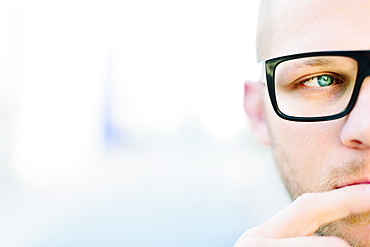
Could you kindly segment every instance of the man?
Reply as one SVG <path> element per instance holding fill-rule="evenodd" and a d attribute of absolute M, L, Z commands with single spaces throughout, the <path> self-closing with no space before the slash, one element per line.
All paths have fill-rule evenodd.
<path fill-rule="evenodd" d="M 259 141 L 271 146 L 279 170 L 292 199 L 293 203 L 266 222 L 244 233 L 234 247 L 279 246 L 336 246 L 370 246 L 370 75 L 370 0 L 263 0 L 260 7 L 257 41 L 258 61 L 265 61 L 262 65 L 263 74 L 260 82 L 245 82 L 245 109 L 250 118 L 255 135 Z"/>

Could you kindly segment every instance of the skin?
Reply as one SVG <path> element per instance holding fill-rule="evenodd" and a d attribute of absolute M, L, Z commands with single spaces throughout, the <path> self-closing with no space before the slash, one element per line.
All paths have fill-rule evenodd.
<path fill-rule="evenodd" d="M 363 83 L 356 105 L 349 115 L 337 120 L 314 123 L 302 123 L 287 121 L 279 118 L 273 111 L 264 84 L 249 81 L 245 83 L 245 109 L 250 118 L 255 135 L 260 142 L 271 146 L 276 162 L 284 182 L 294 202 L 279 214 L 267 222 L 246 232 L 236 243 L 235 247 L 250 246 L 370 246 L 370 200 L 369 185 L 363 184 L 338 188 L 355 182 L 364 183 L 370 181 L 370 80 L 368 76 Z M 272 57 L 304 52 L 332 50 L 370 50 L 370 0 L 356 0 L 352 1 L 340 0 L 307 0 L 303 1 L 281 0 L 270 0 L 267 9 L 262 9 L 259 29 L 258 50 L 258 58 L 262 60 Z M 333 235 L 338 237 L 317 236 L 315 232 L 321 235 Z"/>

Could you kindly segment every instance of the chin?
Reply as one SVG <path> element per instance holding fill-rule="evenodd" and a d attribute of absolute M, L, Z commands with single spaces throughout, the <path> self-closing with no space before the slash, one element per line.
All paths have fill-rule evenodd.
<path fill-rule="evenodd" d="M 365 214 L 357 215 L 353 215 L 346 218 L 342 220 L 331 223 L 323 226 L 318 229 L 317 234 L 323 236 L 336 236 L 341 238 L 347 241 L 351 246 L 356 247 L 370 247 L 370 212 Z"/>

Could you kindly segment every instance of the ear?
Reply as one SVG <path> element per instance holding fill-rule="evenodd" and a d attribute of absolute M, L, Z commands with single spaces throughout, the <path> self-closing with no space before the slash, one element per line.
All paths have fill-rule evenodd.
<path fill-rule="evenodd" d="M 259 142 L 266 145 L 270 145 L 270 136 L 267 122 L 266 121 L 265 111 L 264 111 L 262 95 L 260 91 L 262 83 L 258 83 L 251 81 L 246 81 L 244 84 L 244 107 L 246 112 L 249 117 L 252 126 L 252 130 L 254 135 Z"/>

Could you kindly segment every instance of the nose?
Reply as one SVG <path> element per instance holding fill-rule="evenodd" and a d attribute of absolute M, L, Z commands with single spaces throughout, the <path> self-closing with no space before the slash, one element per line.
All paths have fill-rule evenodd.
<path fill-rule="evenodd" d="M 347 117 L 345 121 L 344 125 L 341 131 L 341 142 L 345 145 L 349 147 L 359 149 L 363 149 L 370 148 L 370 78 L 368 75 L 364 80 L 362 85 L 358 96 L 357 101 L 354 107 Z"/>

